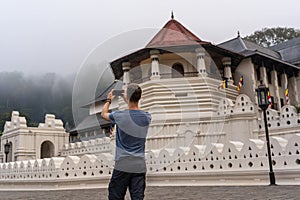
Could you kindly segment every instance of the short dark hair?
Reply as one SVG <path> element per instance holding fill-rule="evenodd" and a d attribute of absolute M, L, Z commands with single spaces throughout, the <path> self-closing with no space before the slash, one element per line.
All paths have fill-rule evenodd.
<path fill-rule="evenodd" d="M 130 83 L 127 87 L 127 97 L 130 102 L 133 102 L 138 103 L 140 99 L 142 94 L 142 90 L 138 84 L 134 83 Z"/>

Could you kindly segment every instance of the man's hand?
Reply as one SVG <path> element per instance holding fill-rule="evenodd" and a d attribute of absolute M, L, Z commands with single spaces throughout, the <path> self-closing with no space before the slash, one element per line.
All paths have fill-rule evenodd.
<path fill-rule="evenodd" d="M 103 109 L 101 113 L 101 117 L 106 120 L 109 121 L 110 121 L 109 114 L 111 114 L 107 111 L 109 111 L 109 106 L 114 98 L 113 91 L 113 90 L 108 93 L 106 101 L 103 107 Z"/>
<path fill-rule="evenodd" d="M 113 90 L 112 90 L 108 93 L 107 98 L 107 100 L 111 100 L 112 101 L 113 100 L 115 96 L 113 94 Z"/>

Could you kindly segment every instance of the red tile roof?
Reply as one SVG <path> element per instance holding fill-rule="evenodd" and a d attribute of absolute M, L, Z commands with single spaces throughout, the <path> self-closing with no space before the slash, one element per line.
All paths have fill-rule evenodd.
<path fill-rule="evenodd" d="M 151 48 L 164 47 L 171 46 L 192 45 L 207 44 L 210 42 L 206 42 L 201 40 L 195 35 L 186 28 L 180 23 L 174 19 L 170 19 L 165 25 L 153 38 L 146 46 L 146 48 Z"/>

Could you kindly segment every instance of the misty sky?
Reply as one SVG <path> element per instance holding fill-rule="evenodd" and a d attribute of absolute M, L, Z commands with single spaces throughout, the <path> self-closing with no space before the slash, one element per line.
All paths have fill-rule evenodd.
<path fill-rule="evenodd" d="M 173 10 L 176 19 L 203 40 L 217 44 L 237 36 L 238 29 L 243 37 L 265 27 L 275 27 L 280 26 L 300 29 L 300 14 L 299 10 L 300 0 L 288 0 L 284 1 L 274 0 L 193 0 L 180 1 L 170 0 L 153 0 L 149 1 L 137 0 L 113 0 L 109 1 L 91 0 L 0 0 L 0 71 L 22 71 L 26 73 L 55 72 L 63 74 L 77 71 L 91 51 L 100 44 L 124 32 L 148 28 L 161 28 L 170 18 L 171 9 Z M 141 42 L 140 49 L 152 38 L 150 37 Z"/>

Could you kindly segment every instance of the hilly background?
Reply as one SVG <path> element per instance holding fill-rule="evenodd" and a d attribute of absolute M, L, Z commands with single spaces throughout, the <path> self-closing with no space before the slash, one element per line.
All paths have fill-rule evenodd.
<path fill-rule="evenodd" d="M 28 126 L 37 126 L 39 122 L 44 122 L 44 118 L 46 113 L 54 114 L 58 119 L 62 119 L 65 125 L 67 124 L 70 128 L 74 127 L 72 112 L 72 91 L 75 77 L 75 73 L 66 77 L 63 77 L 55 73 L 47 73 L 40 75 L 25 75 L 21 72 L 0 72 L 0 132 L 2 132 L 6 121 L 10 120 L 12 110 L 20 111 L 20 115 L 26 117 Z"/>

